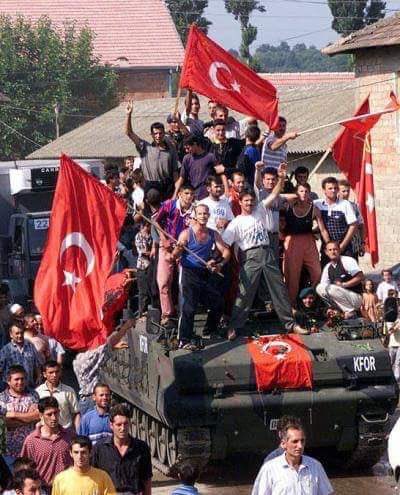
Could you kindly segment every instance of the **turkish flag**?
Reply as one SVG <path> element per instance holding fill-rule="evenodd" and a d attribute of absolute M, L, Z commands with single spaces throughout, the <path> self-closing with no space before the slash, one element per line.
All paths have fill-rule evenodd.
<path fill-rule="evenodd" d="M 388 111 L 367 118 L 366 122 L 352 121 L 358 125 L 346 125 L 345 129 L 339 134 L 332 147 L 332 155 L 339 168 L 346 176 L 357 197 L 357 201 L 364 220 L 364 225 L 366 236 L 366 251 L 370 253 L 372 265 L 374 266 L 379 260 L 377 229 L 376 219 L 374 186 L 371 147 L 370 130 L 377 122 L 382 114 Z M 358 109 L 355 115 L 362 115 L 369 114 L 370 110 L 369 103 L 369 98 L 368 96 Z M 386 107 L 390 112 L 397 110 L 400 106 L 391 92 L 391 103 Z"/>
<path fill-rule="evenodd" d="M 262 336 L 257 339 L 249 339 L 247 347 L 252 359 L 254 366 L 257 389 L 260 391 L 269 391 L 275 389 L 312 389 L 313 381 L 312 363 L 309 351 L 303 342 L 301 336 L 293 334 L 286 334 L 282 335 Z"/>
<path fill-rule="evenodd" d="M 196 26 L 192 25 L 189 33 L 180 83 L 180 88 L 187 88 L 204 95 L 234 110 L 261 120 L 267 123 L 270 128 L 276 128 L 278 121 L 278 101 L 275 87 L 268 81 L 260 77 L 252 70 L 234 57 L 209 38 Z"/>
<path fill-rule="evenodd" d="M 55 338 L 68 348 L 76 350 L 85 350 L 96 347 L 104 343 L 107 336 L 107 329 L 103 322 L 102 308 L 106 289 L 106 283 L 113 265 L 120 231 L 126 215 L 126 203 L 99 181 L 66 156 L 62 155 L 57 183 L 52 208 L 48 237 L 43 256 L 35 282 L 34 297 L 35 304 L 42 316 L 45 333 Z"/>

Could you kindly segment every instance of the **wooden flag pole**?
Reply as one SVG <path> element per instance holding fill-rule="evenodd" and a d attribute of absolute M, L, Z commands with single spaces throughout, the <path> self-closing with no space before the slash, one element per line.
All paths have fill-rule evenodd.
<path fill-rule="evenodd" d="M 298 136 L 312 132 L 332 126 L 337 125 L 343 124 L 352 121 L 356 121 L 364 119 L 370 117 L 381 115 L 388 113 L 390 113 L 394 111 L 393 109 L 388 109 L 386 110 L 380 111 L 372 113 L 364 114 L 349 118 L 338 121 L 333 122 L 304 130 L 297 133 Z"/>
<path fill-rule="evenodd" d="M 175 102 L 174 109 L 174 116 L 178 111 L 179 107 L 179 103 L 181 94 L 181 88 L 178 82 L 178 88 Z"/>
<path fill-rule="evenodd" d="M 332 151 L 331 147 L 328 147 L 328 148 L 323 155 L 309 175 L 309 179 L 315 174 L 324 162 L 328 156 L 331 151 Z"/>

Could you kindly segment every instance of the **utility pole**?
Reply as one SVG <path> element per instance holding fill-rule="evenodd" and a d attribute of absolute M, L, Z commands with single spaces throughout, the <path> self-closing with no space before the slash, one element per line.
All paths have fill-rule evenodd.
<path fill-rule="evenodd" d="M 58 139 L 60 135 L 59 124 L 59 119 L 60 107 L 59 103 L 56 103 L 54 106 L 55 118 L 56 134 L 56 138 Z"/>

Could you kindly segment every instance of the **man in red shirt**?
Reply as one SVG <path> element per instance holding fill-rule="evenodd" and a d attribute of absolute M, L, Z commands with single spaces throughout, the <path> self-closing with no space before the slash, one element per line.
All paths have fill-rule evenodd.
<path fill-rule="evenodd" d="M 27 436 L 22 448 L 21 456 L 27 457 L 31 459 L 36 463 L 38 472 L 42 480 L 50 487 L 56 475 L 73 464 L 70 455 L 70 441 L 73 433 L 63 428 L 59 425 L 59 406 L 57 400 L 51 396 L 39 400 L 38 406 L 41 422 L 33 432 Z"/>

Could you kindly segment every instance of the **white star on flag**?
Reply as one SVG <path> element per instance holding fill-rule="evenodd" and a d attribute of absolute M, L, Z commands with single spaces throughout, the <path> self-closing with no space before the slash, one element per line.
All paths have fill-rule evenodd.
<path fill-rule="evenodd" d="M 373 175 L 373 171 L 372 164 L 368 162 L 366 162 L 365 165 L 365 173 L 368 175 Z"/>
<path fill-rule="evenodd" d="M 375 204 L 374 198 L 372 194 L 368 193 L 367 195 L 367 199 L 366 204 L 370 213 L 374 210 Z"/>
<path fill-rule="evenodd" d="M 241 87 L 239 83 L 235 80 L 231 85 L 232 89 L 237 92 L 240 93 L 240 91 Z"/>
<path fill-rule="evenodd" d="M 80 281 L 81 283 L 81 278 L 77 277 L 74 272 L 70 272 L 63 270 L 65 278 L 65 280 L 63 284 L 61 285 L 71 286 L 74 293 L 75 293 L 76 287 L 76 286 Z"/>

